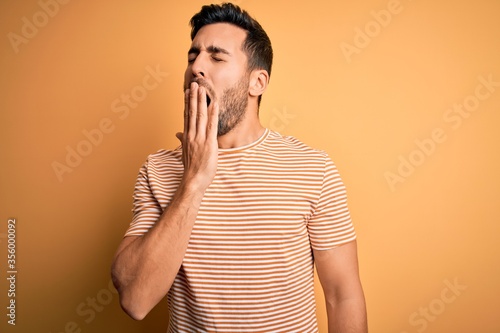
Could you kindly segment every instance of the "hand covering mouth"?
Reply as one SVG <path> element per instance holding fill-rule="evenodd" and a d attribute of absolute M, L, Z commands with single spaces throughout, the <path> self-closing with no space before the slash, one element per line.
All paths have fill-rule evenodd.
<path fill-rule="evenodd" d="M 211 92 L 211 89 L 209 85 L 202 79 L 196 79 L 191 82 L 195 82 L 200 86 L 205 88 L 206 95 L 207 107 L 208 108 L 211 103 L 212 99 L 212 98 L 209 93 Z"/>

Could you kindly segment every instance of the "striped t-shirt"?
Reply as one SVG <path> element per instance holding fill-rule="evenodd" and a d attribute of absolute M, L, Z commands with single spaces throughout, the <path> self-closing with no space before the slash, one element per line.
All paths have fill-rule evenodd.
<path fill-rule="evenodd" d="M 354 240 L 355 234 L 348 209 L 345 188 L 333 163 L 325 152 L 312 149 L 294 138 L 266 129 L 264 134 L 256 141 L 248 145 L 232 149 L 219 149 L 217 173 L 206 191 L 201 204 L 182 265 L 167 296 L 170 311 L 168 332 L 317 332 L 316 310 L 313 286 L 313 258 L 311 249 L 326 250 Z M 142 235 L 152 228 L 175 193 L 183 175 L 182 152 L 180 147 L 172 151 L 161 150 L 150 156 L 140 170 L 134 193 L 133 220 L 125 236 Z"/>

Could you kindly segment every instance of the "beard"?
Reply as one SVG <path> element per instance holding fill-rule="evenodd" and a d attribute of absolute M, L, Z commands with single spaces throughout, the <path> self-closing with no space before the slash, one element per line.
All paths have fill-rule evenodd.
<path fill-rule="evenodd" d="M 245 75 L 233 86 L 224 90 L 219 100 L 219 109 L 218 130 L 217 135 L 222 136 L 228 133 L 244 119 L 245 114 L 248 104 L 248 92 L 249 76 Z M 204 78 L 192 80 L 198 83 L 199 86 L 203 86 L 207 91 L 207 99 L 210 100 L 210 104 L 213 104 L 213 99 L 218 99 L 212 87 L 208 85 Z"/>
<path fill-rule="evenodd" d="M 244 119 L 245 114 L 248 104 L 248 88 L 249 78 L 244 75 L 233 87 L 226 89 L 223 93 L 219 103 L 218 136 L 223 136 L 229 132 Z"/>

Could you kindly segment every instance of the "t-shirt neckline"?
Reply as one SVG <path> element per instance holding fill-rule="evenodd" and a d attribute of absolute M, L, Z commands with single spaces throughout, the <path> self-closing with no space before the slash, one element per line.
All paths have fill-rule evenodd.
<path fill-rule="evenodd" d="M 268 128 L 265 128 L 265 130 L 263 134 L 255 141 L 243 146 L 232 148 L 219 148 L 219 153 L 224 153 L 224 154 L 240 152 L 253 148 L 259 145 L 266 140 L 270 132 Z"/>

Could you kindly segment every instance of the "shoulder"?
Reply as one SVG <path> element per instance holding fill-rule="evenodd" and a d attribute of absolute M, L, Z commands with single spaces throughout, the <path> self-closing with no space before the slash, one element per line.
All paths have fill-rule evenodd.
<path fill-rule="evenodd" d="M 324 161 L 325 162 L 330 159 L 328 155 L 325 151 L 313 148 L 306 144 L 300 140 L 293 136 L 286 136 L 272 130 L 270 130 L 268 138 L 266 142 L 265 148 L 275 153 L 307 158 Z"/>
<path fill-rule="evenodd" d="M 156 152 L 149 155 L 146 160 L 143 167 L 148 170 L 177 169 L 182 167 L 182 150 L 179 146 L 175 149 L 171 150 L 161 149 Z"/>

